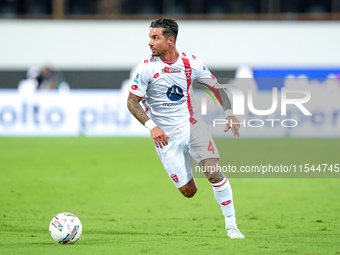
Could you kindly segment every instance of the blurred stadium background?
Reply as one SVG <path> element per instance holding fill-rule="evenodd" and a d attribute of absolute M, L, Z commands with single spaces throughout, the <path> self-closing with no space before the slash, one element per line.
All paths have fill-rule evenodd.
<path fill-rule="evenodd" d="M 0 254 L 55 254 L 76 252 L 86 254 L 227 254 L 320 254 L 340 254 L 339 237 L 339 179 L 322 177 L 340 177 L 334 169 L 339 162 L 340 112 L 340 0 L 332 0 L 83 0 L 0 0 Z M 126 111 L 126 100 L 133 68 L 150 53 L 147 43 L 150 21 L 163 16 L 175 17 L 179 24 L 178 49 L 199 56 L 219 80 L 230 82 L 236 77 L 271 78 L 264 82 L 256 82 L 259 101 L 271 100 L 272 85 L 281 88 L 298 76 L 301 87 L 312 92 L 312 99 L 306 107 L 313 115 L 304 117 L 296 108 L 286 117 L 300 120 L 297 128 L 270 127 L 242 129 L 240 134 L 247 139 L 216 139 L 223 165 L 254 166 L 266 165 L 327 166 L 327 176 L 317 170 L 292 176 L 274 175 L 262 176 L 271 178 L 243 178 L 231 178 L 240 229 L 246 236 L 245 241 L 235 242 L 227 239 L 221 220 L 220 209 L 213 198 L 209 183 L 203 178 L 196 178 L 199 188 L 197 195 L 189 200 L 181 196 L 167 177 L 158 158 L 148 132 Z M 84 231 L 79 243 L 75 246 L 57 247 L 48 235 L 48 224 L 51 218 L 62 211 L 71 211 L 82 220 Z M 222 109 L 215 110 L 212 99 L 207 96 L 209 114 L 205 117 L 219 117 Z M 244 118 L 255 118 L 248 110 Z M 309 137 L 305 139 L 280 138 L 287 137 Z M 260 116 L 264 118 L 281 118 L 277 116 Z"/>
<path fill-rule="evenodd" d="M 125 110 L 125 103 L 131 70 L 146 56 L 150 54 L 148 47 L 148 28 L 151 20 L 164 16 L 171 16 L 178 20 L 180 26 L 178 48 L 200 57 L 216 77 L 222 81 L 237 77 L 272 78 L 300 77 L 319 78 L 320 84 L 328 78 L 333 78 L 333 84 L 338 90 L 327 90 L 330 95 L 338 95 L 339 90 L 340 64 L 340 50 L 338 46 L 340 39 L 340 2 L 336 0 L 233 0 L 227 1 L 187 0 L 183 1 L 171 0 L 162 1 L 148 0 L 143 1 L 129 0 L 49 0 L 0 0 L 0 7 L 0 98 L 0 135 L 76 135 L 83 133 L 90 135 L 147 135 Z M 316 116 L 311 122 L 318 124 L 327 119 L 335 127 L 324 136 L 340 135 L 334 131 L 339 126 L 339 106 L 335 105 Z M 47 74 L 38 76 L 39 90 L 34 96 L 34 100 L 26 94 L 33 92 L 26 88 L 20 94 L 19 83 L 25 81 L 27 75 L 42 72 Z M 271 91 L 272 84 L 258 83 L 258 91 Z M 288 135 L 281 132 L 278 136 Z"/>

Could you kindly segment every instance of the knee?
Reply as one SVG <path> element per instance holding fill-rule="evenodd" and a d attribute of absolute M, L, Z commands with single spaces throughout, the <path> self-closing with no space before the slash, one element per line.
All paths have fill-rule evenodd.
<path fill-rule="evenodd" d="M 197 191 L 197 187 L 195 182 L 193 178 L 188 182 L 188 183 L 183 186 L 179 188 L 179 190 L 185 197 L 189 198 L 193 197 L 196 193 Z"/>
<path fill-rule="evenodd" d="M 188 198 L 192 198 L 196 193 L 197 191 L 197 187 L 195 187 L 193 188 L 181 190 L 181 192 L 184 196 Z"/>

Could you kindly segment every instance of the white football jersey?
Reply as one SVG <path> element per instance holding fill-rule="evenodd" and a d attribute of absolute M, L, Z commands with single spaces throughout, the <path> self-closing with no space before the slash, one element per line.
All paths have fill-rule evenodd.
<path fill-rule="evenodd" d="M 159 58 L 152 55 L 147 58 L 137 67 L 135 79 L 130 89 L 131 93 L 141 98 L 145 111 L 152 120 L 169 136 L 180 132 L 184 129 L 190 129 L 189 123 L 194 124 L 196 120 L 193 113 L 192 102 L 190 95 L 192 81 L 196 79 L 216 79 L 211 73 L 196 56 L 187 54 L 183 52 L 179 52 L 179 56 L 174 62 L 170 63 L 164 61 Z"/>

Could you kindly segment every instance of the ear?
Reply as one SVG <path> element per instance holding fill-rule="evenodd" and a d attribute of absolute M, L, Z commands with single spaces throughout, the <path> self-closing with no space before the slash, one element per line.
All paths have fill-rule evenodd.
<path fill-rule="evenodd" d="M 171 35 L 168 39 L 168 43 L 171 44 L 175 44 L 175 38 L 172 36 Z"/>

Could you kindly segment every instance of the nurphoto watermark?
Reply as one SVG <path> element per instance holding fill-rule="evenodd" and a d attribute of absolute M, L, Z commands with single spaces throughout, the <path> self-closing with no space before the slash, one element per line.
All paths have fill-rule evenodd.
<path fill-rule="evenodd" d="M 296 127 L 298 124 L 298 120 L 293 118 L 288 118 L 287 107 L 293 107 L 305 116 L 312 116 L 312 113 L 308 109 L 306 105 L 311 99 L 311 93 L 309 90 L 301 88 L 288 88 L 282 87 L 279 91 L 278 88 L 273 86 L 267 93 L 271 93 L 271 99 L 270 106 L 265 109 L 259 109 L 255 106 L 256 92 L 252 89 L 242 89 L 232 84 L 212 84 L 211 80 L 207 79 L 205 82 L 201 82 L 200 85 L 210 90 L 218 97 L 217 89 L 225 89 L 231 97 L 231 107 L 233 115 L 240 116 L 250 115 L 256 118 L 244 119 L 236 123 L 230 122 L 230 126 L 237 124 L 244 127 L 252 127 L 257 128 L 265 126 L 275 127 L 279 125 L 283 127 Z M 212 123 L 213 127 L 220 125 L 225 125 L 229 122 L 224 118 L 214 118 Z M 201 100 L 201 115 L 207 115 L 207 100 Z M 269 117 L 264 119 L 263 116 L 270 116 L 274 114 L 276 116 L 280 116 L 280 118 L 271 118 Z M 213 97 L 212 93 L 208 94 Z M 256 116 L 260 116 L 262 118 L 256 117 Z M 204 91 L 208 92 L 205 88 Z"/>

